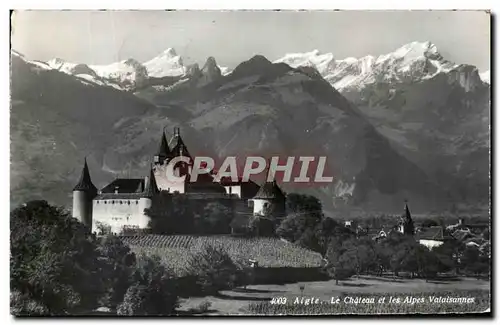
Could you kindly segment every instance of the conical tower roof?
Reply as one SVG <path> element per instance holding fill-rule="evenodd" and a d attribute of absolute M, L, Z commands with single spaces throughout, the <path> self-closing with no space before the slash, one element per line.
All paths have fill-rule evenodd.
<path fill-rule="evenodd" d="M 86 157 L 84 161 L 84 166 L 79 180 L 75 187 L 74 187 L 73 191 L 85 191 L 90 193 L 95 194 L 97 193 L 97 189 L 92 182 L 91 179 L 86 159 Z"/>
<path fill-rule="evenodd" d="M 174 157 L 181 156 L 186 156 L 191 158 L 190 153 L 189 153 L 185 144 L 180 135 L 180 130 L 177 126 L 175 129 L 174 127 L 174 135 L 170 142 L 170 147 L 172 147 L 172 151 L 171 152 Z"/>
<path fill-rule="evenodd" d="M 157 153 L 161 160 L 162 159 L 163 160 L 167 158 L 171 157 L 171 153 L 166 137 L 164 132 L 163 131 L 159 148 Z"/>
<path fill-rule="evenodd" d="M 283 199 L 285 196 L 275 180 L 273 180 L 262 185 L 257 193 L 254 197 L 254 199 Z"/>
<path fill-rule="evenodd" d="M 151 167 L 148 184 L 145 184 L 144 196 L 149 198 L 159 193 L 159 189 L 158 189 L 154 173 L 152 168 Z"/>
<path fill-rule="evenodd" d="M 407 205 L 407 200 L 405 200 L 405 211 L 403 217 L 402 215 L 403 219 L 404 220 L 408 222 L 408 221 L 412 221 L 411 214 L 409 210 L 408 203 Z"/>

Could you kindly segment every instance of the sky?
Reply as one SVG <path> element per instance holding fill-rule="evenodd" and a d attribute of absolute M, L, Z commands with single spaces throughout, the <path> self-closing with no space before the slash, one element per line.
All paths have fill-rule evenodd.
<path fill-rule="evenodd" d="M 28 59 L 49 60 L 56 57 L 72 62 L 91 64 L 106 64 L 130 58 L 143 62 L 149 60 L 168 48 L 172 48 L 183 57 L 185 64 L 198 63 L 202 65 L 210 55 L 215 57 L 218 64 L 231 68 L 257 54 L 265 55 L 272 62 L 288 53 L 307 52 L 316 49 L 324 53 L 330 52 L 338 59 L 388 53 L 407 43 L 414 41 L 432 41 L 445 58 L 456 63 L 476 65 L 480 71 L 490 70 L 490 15 L 483 11 L 21 11 L 12 15 L 12 48 L 24 54 Z"/>

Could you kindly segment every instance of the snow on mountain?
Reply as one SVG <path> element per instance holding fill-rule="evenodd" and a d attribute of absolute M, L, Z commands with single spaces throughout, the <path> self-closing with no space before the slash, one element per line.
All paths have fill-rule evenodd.
<path fill-rule="evenodd" d="M 490 84 L 490 70 L 484 72 L 479 74 L 482 81 L 486 83 Z"/>
<path fill-rule="evenodd" d="M 146 68 L 150 77 L 154 77 L 159 78 L 167 76 L 180 76 L 186 74 L 186 67 L 183 63 L 182 57 L 176 54 L 175 50 L 172 48 L 168 48 L 157 56 L 143 64 Z"/>
<path fill-rule="evenodd" d="M 351 57 L 339 60 L 334 59 L 334 55 L 330 53 L 323 54 L 316 50 L 309 52 L 288 54 L 274 62 L 276 63 L 283 62 L 295 68 L 302 66 L 308 66 L 316 68 L 321 75 L 339 91 L 363 88 L 364 85 L 379 82 L 401 82 L 418 79 L 426 79 L 431 78 L 442 72 L 447 73 L 460 66 L 444 59 L 439 53 L 435 45 L 430 42 L 412 42 L 401 47 L 390 53 L 378 56 L 369 55 L 361 58 L 355 58 Z"/>
<path fill-rule="evenodd" d="M 87 80 L 95 82 L 97 84 L 108 85 L 116 88 L 127 89 L 140 85 L 143 82 L 148 78 L 148 70 L 140 63 L 133 59 L 124 60 L 107 65 L 92 65 L 80 64 L 68 62 L 58 58 L 47 61 L 47 64 L 54 69 L 71 75 L 78 76 L 85 75 L 83 78 Z"/>
<path fill-rule="evenodd" d="M 223 76 L 229 75 L 232 71 L 231 69 L 227 67 L 223 67 L 218 65 L 219 70 L 220 69 L 222 77 Z"/>

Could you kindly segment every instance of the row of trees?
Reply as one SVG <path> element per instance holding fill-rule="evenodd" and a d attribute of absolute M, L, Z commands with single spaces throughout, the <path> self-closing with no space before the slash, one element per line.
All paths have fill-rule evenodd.
<path fill-rule="evenodd" d="M 452 240 L 446 242 L 442 245 L 431 250 L 417 242 L 413 236 L 404 235 L 398 232 L 390 232 L 389 236 L 376 241 L 366 235 L 362 235 L 345 227 L 334 219 L 324 217 L 321 211 L 321 203 L 315 197 L 294 194 L 290 196 L 294 205 L 289 206 L 289 214 L 276 231 L 277 235 L 290 241 L 320 253 L 325 257 L 328 262 L 327 270 L 333 278 L 340 279 L 354 275 L 370 273 L 380 275 L 384 272 L 393 272 L 395 276 L 402 272 L 408 272 L 412 277 L 417 276 L 427 278 L 435 276 L 438 272 L 447 272 L 452 271 L 457 273 L 478 274 L 488 273 L 490 265 L 489 252 L 475 247 L 465 247 L 462 243 Z"/>
<path fill-rule="evenodd" d="M 94 237 L 87 228 L 62 209 L 50 205 L 44 201 L 32 201 L 12 211 L 10 216 L 11 228 L 11 247 L 10 262 L 11 282 L 11 312 L 15 315 L 65 315 L 88 314 L 100 307 L 106 307 L 119 315 L 166 315 L 174 313 L 177 306 L 179 295 L 187 291 L 202 294 L 215 292 L 222 289 L 231 287 L 242 281 L 242 277 L 245 273 L 245 267 L 230 259 L 229 255 L 220 249 L 211 247 L 193 258 L 188 271 L 190 281 L 182 281 L 173 277 L 167 266 L 161 264 L 159 256 L 137 256 L 115 236 L 110 235 L 99 238 Z"/>

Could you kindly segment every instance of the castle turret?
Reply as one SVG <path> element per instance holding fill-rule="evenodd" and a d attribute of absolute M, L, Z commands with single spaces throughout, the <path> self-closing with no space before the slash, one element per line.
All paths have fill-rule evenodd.
<path fill-rule="evenodd" d="M 157 186 L 153 169 L 151 169 L 149 177 L 145 177 L 145 189 L 142 196 L 139 200 L 139 212 L 141 216 L 141 220 L 139 223 L 139 228 L 147 228 L 149 221 L 149 217 L 146 215 L 145 210 L 151 208 L 152 204 L 152 198 L 160 192 Z"/>
<path fill-rule="evenodd" d="M 170 142 L 170 146 L 172 149 L 172 154 L 174 157 L 177 156 L 185 156 L 191 158 L 190 154 L 188 151 L 180 134 L 180 128 L 175 126 L 174 131 L 174 135 Z"/>
<path fill-rule="evenodd" d="M 170 150 L 165 134 L 163 131 L 160 144 L 157 154 L 154 157 L 154 163 L 156 164 L 163 165 L 165 161 L 171 158 L 172 157 L 172 153 Z"/>
<path fill-rule="evenodd" d="M 86 159 L 85 159 L 83 168 L 81 176 L 78 183 L 76 185 L 73 190 L 73 217 L 77 219 L 91 229 L 92 227 L 92 201 L 97 194 L 97 189 L 92 182 L 91 179 Z"/>
<path fill-rule="evenodd" d="M 266 182 L 259 190 L 252 200 L 253 200 L 254 211 L 254 215 L 255 215 L 272 219 L 281 219 L 285 217 L 285 209 L 286 197 L 277 184 L 275 180 L 271 182 Z"/>

